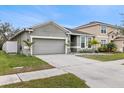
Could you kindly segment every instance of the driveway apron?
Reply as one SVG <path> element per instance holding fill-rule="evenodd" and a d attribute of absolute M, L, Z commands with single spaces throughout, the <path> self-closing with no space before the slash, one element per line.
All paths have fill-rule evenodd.
<path fill-rule="evenodd" d="M 88 87 L 99 88 L 120 88 L 124 87 L 124 66 L 120 64 L 117 64 L 117 62 L 112 62 L 114 61 L 108 62 L 102 62 L 81 57 L 80 57 L 73 55 L 67 55 L 61 54 L 63 55 L 59 54 L 61 55 L 37 55 L 36 57 L 40 58 L 44 60 L 50 64 L 54 66 L 59 69 L 61 69 L 70 73 L 72 73 L 83 80 L 85 80 L 87 84 L 88 85 L 90 86 Z M 122 64 L 122 61 L 121 62 Z"/>

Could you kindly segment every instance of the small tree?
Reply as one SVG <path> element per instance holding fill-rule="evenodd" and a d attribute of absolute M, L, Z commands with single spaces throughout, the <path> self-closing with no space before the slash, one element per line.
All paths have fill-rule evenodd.
<path fill-rule="evenodd" d="M 98 43 L 99 45 L 99 43 L 94 37 L 90 42 L 89 40 L 89 44 L 93 47 L 95 53 L 96 49 L 97 51 L 96 47 Z"/>
<path fill-rule="evenodd" d="M 117 48 L 116 45 L 112 42 L 111 42 L 107 44 L 107 48 L 109 52 L 115 52 Z"/>
<path fill-rule="evenodd" d="M 0 20 L 0 49 L 2 49 L 2 46 L 3 46 L 4 42 L 6 42 L 12 34 L 12 33 L 14 33 L 15 31 L 17 31 L 17 29 L 14 28 L 10 23 L 7 22 L 3 22 Z M 19 30 L 19 29 L 18 30 Z"/>
<path fill-rule="evenodd" d="M 27 45 L 25 46 L 29 46 L 28 47 L 29 52 L 28 50 L 28 56 L 32 55 L 30 54 L 31 48 L 34 43 L 35 42 L 31 42 L 28 38 L 27 40 L 23 40 L 23 42 Z"/>

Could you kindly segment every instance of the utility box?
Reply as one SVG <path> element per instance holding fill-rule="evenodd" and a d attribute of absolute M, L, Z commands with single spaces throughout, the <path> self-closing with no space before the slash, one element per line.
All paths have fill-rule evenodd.
<path fill-rule="evenodd" d="M 3 45 L 2 50 L 6 52 L 7 53 L 13 53 L 11 54 L 16 53 L 17 53 L 17 41 L 6 41 Z"/>

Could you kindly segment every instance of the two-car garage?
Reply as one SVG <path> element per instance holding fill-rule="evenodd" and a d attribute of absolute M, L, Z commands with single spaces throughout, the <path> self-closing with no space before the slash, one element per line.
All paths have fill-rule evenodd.
<path fill-rule="evenodd" d="M 42 37 L 32 37 L 32 40 L 34 43 L 32 47 L 32 54 L 34 55 L 49 54 L 64 54 L 66 51 L 66 45 L 65 47 L 66 39 L 64 38 L 54 38 L 50 37 L 52 38 Z"/>

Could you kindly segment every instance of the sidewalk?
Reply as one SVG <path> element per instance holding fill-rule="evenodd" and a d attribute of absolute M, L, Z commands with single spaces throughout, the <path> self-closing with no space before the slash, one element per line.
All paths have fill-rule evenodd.
<path fill-rule="evenodd" d="M 56 68 L 52 68 L 54 69 L 43 70 L 28 72 L 24 73 L 20 73 L 9 75 L 0 76 L 0 86 L 10 84 L 16 83 L 20 82 L 33 80 L 37 79 L 41 79 L 50 77 L 59 75 L 68 73 L 64 71 Z"/>

